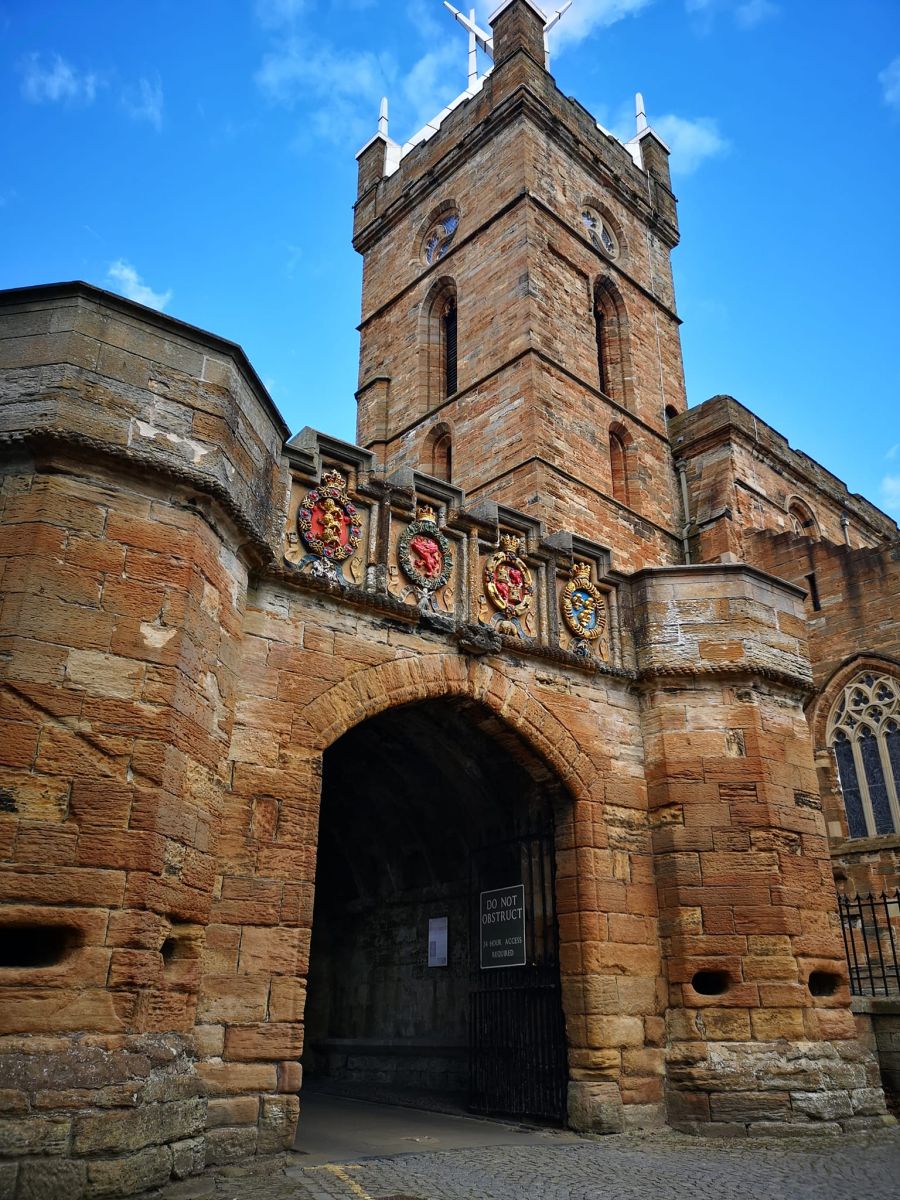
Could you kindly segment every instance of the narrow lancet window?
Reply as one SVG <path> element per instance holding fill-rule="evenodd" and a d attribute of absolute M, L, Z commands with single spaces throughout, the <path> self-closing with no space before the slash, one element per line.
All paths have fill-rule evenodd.
<path fill-rule="evenodd" d="M 450 297 L 447 301 L 442 314 L 442 332 L 443 336 L 445 396 L 452 396 L 457 390 L 457 310 L 455 297 Z"/>
<path fill-rule="evenodd" d="M 596 344 L 599 384 L 599 390 L 608 395 L 607 365 L 606 367 L 607 354 L 605 317 L 598 300 L 595 300 L 594 312 Z"/>
<path fill-rule="evenodd" d="M 612 429 L 609 438 L 609 445 L 611 476 L 611 482 L 613 498 L 624 504 L 628 503 L 627 451 L 623 435 Z"/>
<path fill-rule="evenodd" d="M 450 433 L 445 433 L 434 442 L 432 453 L 432 476 L 450 483 L 452 476 L 452 443 Z"/>

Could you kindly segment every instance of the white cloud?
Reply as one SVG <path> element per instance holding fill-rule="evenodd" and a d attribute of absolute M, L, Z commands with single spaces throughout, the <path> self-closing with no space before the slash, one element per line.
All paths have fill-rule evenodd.
<path fill-rule="evenodd" d="M 888 460 L 894 460 L 900 453 L 900 443 L 895 443 L 886 453 L 885 458 Z"/>
<path fill-rule="evenodd" d="M 126 88 L 122 95 L 122 102 L 129 115 L 136 120 L 146 120 L 158 131 L 162 128 L 163 94 L 160 78 L 152 80 L 142 77 L 135 88 Z"/>
<path fill-rule="evenodd" d="M 115 290 L 129 299 L 162 312 L 172 295 L 171 289 L 161 293 L 156 292 L 143 281 L 133 266 L 122 258 L 110 264 L 108 271 L 108 279 Z"/>
<path fill-rule="evenodd" d="M 255 78 L 258 85 L 270 99 L 288 105 L 312 96 L 322 98 L 369 97 L 382 94 L 386 80 L 385 72 L 378 57 L 370 52 L 339 52 L 326 45 L 317 47 L 292 36 L 280 48 L 266 55 Z"/>
<path fill-rule="evenodd" d="M 900 111 L 900 56 L 897 56 L 884 70 L 879 73 L 878 79 L 882 86 L 882 97 L 885 104 L 890 107 Z"/>
<path fill-rule="evenodd" d="M 627 17 L 636 15 L 650 4 L 653 0 L 576 0 L 549 35 L 551 52 L 558 52 L 566 46 L 578 44 L 592 34 L 596 29 L 610 26 Z M 541 7 L 548 13 L 561 6 L 561 0 L 549 0 Z"/>
<path fill-rule="evenodd" d="M 895 519 L 900 520 L 900 475 L 888 475 L 882 478 L 880 489 L 880 500 L 885 511 Z"/>
<path fill-rule="evenodd" d="M 87 104 L 92 103 L 96 95 L 98 80 L 95 74 L 77 70 L 57 54 L 51 55 L 46 66 L 41 55 L 33 53 L 26 57 L 23 64 L 24 77 L 22 84 L 22 94 L 31 103 L 77 102 Z"/>
<path fill-rule="evenodd" d="M 748 30 L 779 14 L 779 7 L 771 0 L 685 0 L 685 10 L 698 19 L 701 28 L 708 30 L 719 12 L 730 13 L 739 28 Z"/>
<path fill-rule="evenodd" d="M 456 23 L 455 19 L 441 4 L 437 5 L 430 0 L 408 0 L 405 14 L 418 33 L 426 43 L 434 43 L 444 39 L 456 42 L 467 37 L 462 27 Z M 457 2 L 454 6 L 467 14 L 472 6 Z M 486 19 L 483 14 L 479 14 L 478 18 L 482 28 L 487 28 Z"/>
<path fill-rule="evenodd" d="M 751 29 L 776 15 L 779 11 L 777 6 L 769 0 L 746 0 L 746 2 L 738 4 L 734 12 L 735 20 L 739 27 L 746 29 Z"/>
<path fill-rule="evenodd" d="M 255 78 L 258 86 L 269 99 L 290 108 L 300 106 L 307 114 L 298 133 L 297 143 L 302 146 L 312 136 L 337 144 L 358 146 L 375 131 L 380 97 L 404 85 L 389 55 L 377 55 L 369 51 L 342 52 L 327 44 L 317 44 L 292 36 L 282 45 L 265 56 Z"/>
<path fill-rule="evenodd" d="M 719 157 L 729 152 L 731 143 L 720 133 L 716 119 L 703 117 L 692 120 L 668 114 L 651 120 L 651 126 L 667 144 L 671 151 L 671 167 L 673 174 L 687 175 L 693 172 L 706 160 Z"/>
<path fill-rule="evenodd" d="M 305 8 L 305 0 L 257 0 L 255 8 L 257 17 L 262 25 L 267 28 L 278 28 L 282 26 L 292 24 Z"/>
<path fill-rule="evenodd" d="M 451 42 L 447 42 L 438 49 L 425 53 L 413 66 L 402 81 L 402 92 L 419 127 L 436 116 L 465 86 L 465 79 L 462 74 L 463 58 L 459 52 L 459 47 Z M 459 87 L 455 87 L 451 82 L 457 74 Z"/>

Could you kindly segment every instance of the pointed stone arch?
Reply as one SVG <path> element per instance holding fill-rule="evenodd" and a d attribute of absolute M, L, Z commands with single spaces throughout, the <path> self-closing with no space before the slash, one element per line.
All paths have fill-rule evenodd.
<path fill-rule="evenodd" d="M 427 413 L 439 406 L 448 395 L 457 390 L 456 365 L 458 360 L 456 327 L 458 319 L 459 300 L 456 282 L 451 276 L 443 275 L 433 281 L 420 305 L 417 331 L 418 353 L 418 385 L 420 413 Z M 452 346 L 448 338 L 448 317 L 453 314 Z M 452 363 L 447 362 L 452 356 Z"/>
<path fill-rule="evenodd" d="M 630 323 L 625 303 L 620 291 L 609 275 L 601 275 L 595 280 L 592 293 L 593 303 L 594 334 L 596 342 L 599 390 L 610 398 L 629 410 L 634 409 L 634 386 L 630 347 Z"/>

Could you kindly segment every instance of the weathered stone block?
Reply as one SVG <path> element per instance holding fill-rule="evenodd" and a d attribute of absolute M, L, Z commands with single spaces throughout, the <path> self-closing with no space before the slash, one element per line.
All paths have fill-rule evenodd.
<path fill-rule="evenodd" d="M 292 1145 L 300 1108 L 299 1097 L 291 1095 L 263 1096 L 258 1131 L 257 1153 L 274 1153 L 288 1148 Z"/>
<path fill-rule="evenodd" d="M 65 1153 L 68 1148 L 73 1123 L 69 1119 L 32 1116 L 32 1117 L 0 1119 L 0 1143 L 8 1156 L 41 1155 L 60 1155 Z"/>
<path fill-rule="evenodd" d="M 170 1147 L 172 1154 L 172 1176 L 177 1179 L 184 1179 L 200 1173 L 205 1168 L 206 1148 L 206 1142 L 204 1136 L 175 1142 Z"/>
<path fill-rule="evenodd" d="M 257 1095 L 209 1099 L 207 1114 L 207 1129 L 225 1126 L 247 1125 L 256 1127 L 259 1114 L 260 1101 Z"/>
<path fill-rule="evenodd" d="M 795 1113 L 804 1115 L 814 1120 L 834 1121 L 852 1115 L 853 1111 L 850 1094 L 842 1091 L 821 1091 L 817 1092 L 790 1092 L 790 1098 L 792 1107 Z"/>
<path fill-rule="evenodd" d="M 789 1119 L 791 1108 L 789 1096 L 783 1093 L 759 1092 L 748 1091 L 731 1094 L 710 1095 L 710 1109 L 711 1119 L 743 1123 Z"/>
<path fill-rule="evenodd" d="M 136 1150 L 148 1145 L 166 1143 L 187 1137 L 202 1130 L 205 1120 L 205 1102 L 200 1098 L 181 1102 L 147 1104 L 134 1111 L 121 1113 L 109 1112 L 75 1118 L 73 1148 L 76 1154 L 83 1155 L 113 1151 L 120 1152 Z"/>
<path fill-rule="evenodd" d="M 26 1161 L 19 1166 L 19 1179 L 16 1200 L 80 1200 L 85 1194 L 87 1183 L 87 1167 L 83 1162 L 63 1161 Z M 0 1195 L 6 1194 L 0 1190 Z"/>
<path fill-rule="evenodd" d="M 598 1083 L 570 1080 L 567 1095 L 567 1113 L 570 1126 L 579 1132 L 592 1133 L 604 1133 L 621 1132 L 624 1127 L 623 1106 L 620 1092 L 616 1083 Z"/>
<path fill-rule="evenodd" d="M 237 1162 L 256 1153 L 257 1143 L 257 1128 L 229 1127 L 210 1130 L 206 1135 L 206 1166 L 214 1166 Z"/>
<path fill-rule="evenodd" d="M 84 1195 L 92 1199 L 96 1197 L 128 1197 L 137 1192 L 162 1185 L 171 1178 L 172 1152 L 168 1146 L 152 1146 L 135 1153 L 115 1158 L 90 1160 L 87 1164 L 87 1185 Z"/>

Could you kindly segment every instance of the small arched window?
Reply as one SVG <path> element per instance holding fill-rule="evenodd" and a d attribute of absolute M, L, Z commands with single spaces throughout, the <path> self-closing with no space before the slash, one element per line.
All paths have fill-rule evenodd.
<path fill-rule="evenodd" d="M 452 477 L 452 445 L 451 434 L 447 432 L 438 437 L 435 441 L 432 448 L 432 467 L 431 474 L 436 478 L 450 482 Z"/>
<path fill-rule="evenodd" d="M 827 741 L 835 756 L 843 797 L 850 837 L 878 836 L 900 831 L 900 681 L 890 676 L 870 671 L 859 675 L 846 686 L 833 707 L 828 724 Z"/>
<path fill-rule="evenodd" d="M 788 506 L 788 514 L 791 530 L 796 534 L 814 539 L 819 537 L 818 523 L 812 510 L 802 500 L 793 499 Z"/>
<path fill-rule="evenodd" d="M 627 435 L 621 428 L 614 427 L 610 430 L 609 439 L 609 446 L 612 494 L 613 498 L 624 504 L 629 504 L 627 440 Z"/>

